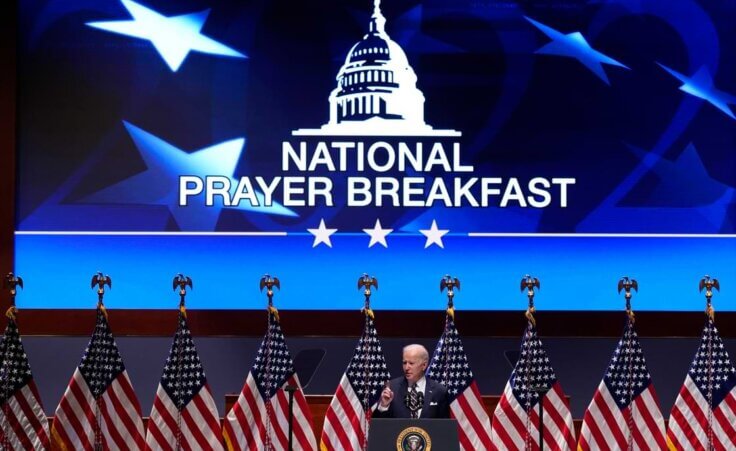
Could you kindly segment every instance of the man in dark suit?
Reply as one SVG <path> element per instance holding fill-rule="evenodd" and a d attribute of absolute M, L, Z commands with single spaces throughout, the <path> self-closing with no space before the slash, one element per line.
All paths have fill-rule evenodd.
<path fill-rule="evenodd" d="M 449 418 L 450 414 L 447 389 L 441 384 L 424 376 L 429 362 L 429 356 L 426 348 L 417 344 L 404 347 L 402 364 L 404 375 L 391 380 L 381 393 L 378 406 L 372 416 L 379 418 Z"/>

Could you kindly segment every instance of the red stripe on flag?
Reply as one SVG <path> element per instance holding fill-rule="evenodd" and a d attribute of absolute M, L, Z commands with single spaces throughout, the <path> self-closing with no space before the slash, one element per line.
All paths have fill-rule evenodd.
<path fill-rule="evenodd" d="M 44 412 L 40 397 L 34 380 L 30 380 L 27 386 L 33 397 L 34 404 L 37 405 L 41 412 L 42 419 L 45 423 L 41 423 L 35 413 L 28 416 L 32 419 L 32 423 L 42 444 L 47 447 L 49 446 L 49 437 L 47 433 L 48 420 Z"/>
<path fill-rule="evenodd" d="M 256 446 L 255 443 L 253 432 L 247 422 L 247 419 L 239 402 L 232 407 L 231 412 L 235 417 L 238 425 L 243 432 L 245 444 L 245 446 L 249 449 Z M 246 449 L 240 447 L 238 438 L 239 436 L 235 431 L 231 421 L 227 420 L 225 423 L 225 434 L 229 439 L 229 443 L 233 449 Z M 254 416 L 259 415 L 258 409 L 250 409 Z M 244 390 L 243 397 L 244 401 L 247 402 Z"/>
<path fill-rule="evenodd" d="M 562 412 L 553 404 L 552 399 L 546 402 L 551 405 L 551 408 L 547 409 L 551 417 L 558 428 L 564 439 L 564 441 L 570 449 L 575 449 L 575 442 L 574 431 L 570 429 L 570 424 L 568 423 L 563 415 L 569 413 L 569 405 L 559 382 L 555 382 L 551 388 L 551 389 L 555 394 L 564 407 L 564 412 Z"/>
<path fill-rule="evenodd" d="M 599 412 L 608 426 L 613 436 L 612 438 L 617 443 L 620 448 L 624 449 L 628 447 L 628 442 L 622 431 L 619 427 L 618 423 L 616 420 L 616 413 L 620 414 L 620 411 L 615 413 L 611 410 L 606 402 L 603 398 L 603 394 L 601 392 L 597 392 L 593 399 L 593 401 L 598 409 Z"/>
<path fill-rule="evenodd" d="M 647 449 L 646 441 L 641 432 L 637 424 L 635 418 L 633 418 L 634 412 L 633 408 L 638 407 L 635 402 L 640 399 L 638 397 L 631 405 L 621 411 L 627 423 L 627 426 L 631 424 L 634 428 L 630 428 L 630 438 L 632 441 L 632 446 L 636 445 L 640 449 Z"/>
<path fill-rule="evenodd" d="M 164 451 L 173 451 L 173 447 L 169 444 L 167 439 L 166 439 L 156 423 L 149 418 L 148 427 L 148 432 L 152 437 L 156 443 L 157 447 Z M 146 450 L 150 451 L 150 450 L 154 449 L 148 444 L 148 440 L 147 438 Z"/>
<path fill-rule="evenodd" d="M 352 446 L 342 425 L 338 419 L 334 410 L 329 408 L 326 412 L 326 421 L 331 425 L 340 444 L 341 448 L 334 448 L 331 441 L 327 440 L 323 441 L 328 450 L 340 450 L 338 449 L 347 450 L 352 449 Z M 323 430 L 323 437 L 328 437 L 326 433 Z"/>
<path fill-rule="evenodd" d="M 595 442 L 596 448 L 581 436 L 582 441 L 579 445 L 583 450 L 587 451 L 591 449 L 597 449 L 596 447 L 602 449 L 609 449 L 607 446 L 607 441 L 605 437 L 597 423 L 596 419 L 590 411 L 586 411 L 583 422 L 583 428 L 587 427 L 591 434 Z M 597 392 L 595 396 L 599 396 Z M 591 408 L 595 408 L 595 406 L 591 406 Z"/>
<path fill-rule="evenodd" d="M 339 386 L 335 396 L 349 420 L 353 430 L 357 436 L 358 442 L 361 446 L 364 444 L 365 432 L 363 428 L 363 424 L 361 424 L 360 413 L 355 411 L 347 395 L 341 386 Z"/>
<path fill-rule="evenodd" d="M 457 402 L 478 438 L 485 448 L 490 449 L 491 445 L 490 437 L 484 427 L 473 408 L 468 401 L 467 396 L 471 396 L 476 395 L 476 399 L 482 403 L 481 398 L 477 392 L 477 388 L 474 382 L 456 398 L 455 402 Z M 469 438 L 468 437 L 467 449 L 473 449 Z M 458 429 L 465 435 L 463 430 L 459 427 Z M 468 389 L 470 392 L 468 395 Z"/>
<path fill-rule="evenodd" d="M 305 449 L 315 449 L 314 442 L 313 424 L 311 414 L 311 410 L 303 393 L 304 392 L 300 390 L 295 393 L 295 406 L 299 407 L 295 410 L 295 428 L 297 432 L 297 436 L 301 445 Z M 299 417 L 303 418 L 308 426 L 306 430 L 302 429 L 301 422 L 296 421 Z M 292 385 L 297 385 L 296 375 L 293 375 L 288 382 Z M 308 440 L 310 436 L 313 440 Z"/>
<path fill-rule="evenodd" d="M 670 423 L 676 423 L 684 434 L 691 446 L 695 449 L 702 447 L 696 433 L 681 411 L 679 406 L 676 404 L 673 408 L 670 415 Z M 673 442 L 676 441 L 674 434 L 671 434 L 671 438 Z"/>
<path fill-rule="evenodd" d="M 536 431 L 533 435 L 533 440 L 538 441 L 539 439 L 539 416 L 536 410 L 531 410 L 529 417 L 530 418 L 529 423 L 535 427 Z M 559 447 L 556 442 L 552 442 L 550 439 L 551 436 L 548 428 L 544 428 L 544 435 L 543 439 L 546 446 L 544 447 L 552 447 L 554 451 L 559 451 Z M 549 409 L 548 406 L 545 406 L 545 412 L 549 413 Z M 536 446 L 538 449 L 538 445 L 533 445 Z"/>
<path fill-rule="evenodd" d="M 271 399 L 272 406 L 271 411 L 271 429 L 274 436 L 274 440 L 281 444 L 285 448 L 287 447 L 288 443 L 287 431 L 281 428 L 281 426 L 279 422 L 277 413 L 280 411 L 284 417 L 288 419 L 288 403 L 286 393 L 280 388 Z M 294 422 L 294 426 L 296 426 L 296 422 Z"/>
<path fill-rule="evenodd" d="M 460 446 L 463 451 L 470 451 L 474 450 L 474 448 L 470 439 L 465 432 L 465 431 L 460 428 L 458 428 L 458 435 Z"/>
<path fill-rule="evenodd" d="M 30 439 L 25 432 L 23 425 L 21 420 L 20 422 L 13 409 L 9 408 L 5 409 L 6 419 L 16 438 L 20 441 L 23 446 L 23 449 L 32 449 L 33 447 Z M 4 407 L 8 405 L 9 401 L 7 401 Z"/>
<path fill-rule="evenodd" d="M 181 412 L 181 419 L 187 425 L 189 433 L 196 443 L 198 445 L 193 447 L 194 443 L 190 443 L 188 436 L 181 434 L 181 438 L 180 442 L 196 449 L 208 450 L 212 449 L 206 437 L 204 436 L 197 423 L 192 417 L 188 409 L 186 409 Z"/>
<path fill-rule="evenodd" d="M 657 444 L 662 449 L 667 449 L 666 441 L 657 422 L 652 415 L 652 414 L 643 398 L 644 394 L 648 392 L 652 398 L 652 402 L 658 405 L 657 399 L 652 387 L 650 384 L 650 387 L 637 397 L 634 403 L 637 409 L 637 411 L 644 421 L 649 434 L 655 439 Z M 640 428 L 634 428 L 638 430 Z"/>
<path fill-rule="evenodd" d="M 498 421 L 494 421 L 492 425 L 492 431 L 495 431 L 496 435 L 500 438 L 504 445 L 506 449 L 512 450 L 515 449 L 515 444 L 509 435 L 507 431 L 503 425 L 499 424 L 500 420 Z"/>
<path fill-rule="evenodd" d="M 222 442 L 219 419 L 215 413 L 211 412 L 203 397 L 202 393 L 203 389 L 211 400 L 212 398 L 211 393 L 208 386 L 205 386 L 198 395 L 193 398 L 194 404 L 206 422 L 211 434 L 215 436 L 218 442 Z"/>
<path fill-rule="evenodd" d="M 158 396 L 156 396 L 154 400 L 154 410 L 172 434 L 177 434 L 177 422 L 167 407 L 167 403 L 163 399 Z M 158 431 L 158 426 L 154 426 L 156 423 L 149 418 L 148 428 L 150 432 L 153 425 Z M 159 431 L 163 439 L 168 443 L 167 439 L 163 438 L 163 432 Z"/>
<path fill-rule="evenodd" d="M 228 412 L 223 423 L 223 437 L 225 438 L 225 442 L 226 448 L 230 451 L 237 449 L 238 443 L 238 439 L 234 432 L 230 419 L 228 418 L 229 414 Z M 231 409 L 230 413 L 232 413 L 237 418 L 240 425 L 240 421 L 237 416 L 237 410 L 241 410 L 238 404 L 235 404 Z"/>
<path fill-rule="evenodd" d="M 259 408 L 255 398 L 255 394 L 250 387 L 246 387 L 243 392 L 244 396 L 244 400 L 248 407 L 253 418 L 255 430 L 254 431 L 248 423 L 248 420 L 242 406 L 238 405 L 238 410 L 235 412 L 245 435 L 246 444 L 249 449 L 256 450 L 258 446 L 256 439 L 256 433 L 260 437 L 260 441 L 266 443 L 266 436 L 265 423 L 262 419 L 262 412 Z"/>
<path fill-rule="evenodd" d="M 128 449 L 125 441 L 118 430 L 115 424 L 114 411 L 112 416 L 108 408 L 108 403 L 102 401 L 100 408 L 100 412 L 105 423 L 107 427 L 107 431 L 110 436 L 115 444 L 119 449 Z M 107 390 L 112 394 L 113 390 L 109 389 Z M 113 402 L 113 409 L 116 409 L 116 407 Z M 111 403 L 114 400 L 110 399 Z"/>
<path fill-rule="evenodd" d="M 736 424 L 736 400 L 731 392 L 724 399 L 714 411 L 714 415 L 721 426 L 726 435 L 724 444 L 733 448 L 736 449 L 736 428 L 734 428 L 734 424 Z M 731 416 L 727 416 L 723 409 L 725 407 L 729 408 L 733 413 Z"/>
<path fill-rule="evenodd" d="M 133 442 L 142 448 L 144 440 L 139 429 L 133 419 L 129 415 L 126 405 L 132 404 L 137 405 L 137 400 L 134 393 L 132 393 L 132 389 L 123 376 L 124 372 L 115 379 L 120 382 L 120 385 L 127 399 L 121 401 L 118 397 L 113 387 L 115 382 L 114 380 L 107 389 L 106 392 L 110 399 L 112 407 L 125 428 L 125 431 L 116 431 L 119 432 L 125 432 Z M 109 420 L 108 430 L 115 427 L 112 423 L 112 416 Z M 138 411 L 141 409 L 134 409 Z M 121 382 L 126 381 L 126 383 Z"/>
<path fill-rule="evenodd" d="M 130 435 L 138 446 L 142 448 L 145 441 L 143 434 L 142 426 L 141 409 L 136 395 L 130 382 L 126 372 L 122 372 L 116 379 L 123 391 L 126 397 L 125 404 L 119 404 L 117 410 L 122 417 Z M 137 418 L 131 418 L 125 406 L 133 406 Z M 107 392 L 113 392 L 114 380 Z"/>
<path fill-rule="evenodd" d="M 503 412 L 504 412 L 509 422 L 514 429 L 518 436 L 525 442 L 528 434 L 526 427 L 522 422 L 520 418 L 519 418 L 509 402 L 508 397 L 515 396 L 510 393 L 502 396 L 499 403 Z"/>
<path fill-rule="evenodd" d="M 707 419 L 707 412 L 704 412 L 693 395 L 687 387 L 683 386 L 683 388 L 680 393 L 685 405 L 689 408 L 693 416 L 698 423 L 702 429 L 707 434 L 709 430 Z"/>
<path fill-rule="evenodd" d="M 134 408 L 135 412 L 136 412 L 140 418 L 142 415 L 141 409 L 136 395 L 130 382 L 129 377 L 127 377 L 127 372 L 123 372 L 115 380 L 119 383 L 125 394 L 127 399 Z"/>
<path fill-rule="evenodd" d="M 74 411 L 67 396 L 63 397 L 59 406 L 65 414 L 67 420 L 77 435 L 82 446 L 86 449 L 92 449 L 92 445 L 86 433 L 87 429 L 94 429 L 97 423 L 91 410 L 91 407 L 81 392 L 76 380 L 72 379 L 69 386 L 69 392 L 66 394 L 74 398 L 82 411 L 79 418 Z M 67 446 L 74 448 L 73 443 L 67 435 Z M 59 424 L 58 430 L 64 430 L 63 424 Z M 84 425 L 81 424 L 84 420 Z"/>

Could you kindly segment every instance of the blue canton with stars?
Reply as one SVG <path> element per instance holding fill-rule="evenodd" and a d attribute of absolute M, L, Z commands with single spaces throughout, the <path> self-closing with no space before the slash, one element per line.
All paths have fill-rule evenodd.
<path fill-rule="evenodd" d="M 520 351 L 520 355 L 510 377 L 509 382 L 513 393 L 520 405 L 527 409 L 533 409 L 539 400 L 540 396 L 545 396 L 557 379 L 545 350 L 534 326 L 528 325 L 523 336 Z"/>
<path fill-rule="evenodd" d="M 733 364 L 713 321 L 708 320 L 703 330 L 700 345 L 689 370 L 689 375 L 701 392 L 704 398 L 708 399 L 710 390 L 712 398 L 711 407 L 716 408 L 736 385 L 736 369 Z"/>
<path fill-rule="evenodd" d="M 274 395 L 287 381 L 295 372 L 291 355 L 287 347 L 283 333 L 279 321 L 273 313 L 269 313 L 269 321 L 268 329 L 258 352 L 251 370 L 259 391 L 263 399 L 267 400 L 271 399 Z"/>
<path fill-rule="evenodd" d="M 427 370 L 427 375 L 429 378 L 439 382 L 446 387 L 449 395 L 449 402 L 454 401 L 473 381 L 473 374 L 471 369 L 459 334 L 453 319 L 449 315 L 446 319 L 446 327 L 436 347 L 432 357 L 431 362 Z"/>
<path fill-rule="evenodd" d="M 178 326 L 162 376 L 161 381 L 162 386 L 179 410 L 183 409 L 199 392 L 207 382 L 206 376 L 193 340 L 186 317 L 180 313 L 178 322 Z"/>
<path fill-rule="evenodd" d="M 633 322 L 627 320 L 623 335 L 617 345 L 603 379 L 609 391 L 620 409 L 626 409 L 651 383 L 651 379 L 643 352 Z"/>
<path fill-rule="evenodd" d="M 115 378 L 125 370 L 124 364 L 109 326 L 108 320 L 102 310 L 98 306 L 96 323 L 94 331 L 90 341 L 86 348 L 79 366 L 79 370 L 87 383 L 95 399 L 99 398 L 106 390 Z"/>
<path fill-rule="evenodd" d="M 21 341 L 16 321 L 9 319 L 0 347 L 0 405 L 4 405 L 16 392 L 32 380 L 32 374 L 28 359 Z"/>
<path fill-rule="evenodd" d="M 355 351 L 346 371 L 346 375 L 352 387 L 360 401 L 364 409 L 368 409 L 378 401 L 382 387 L 391 377 L 387 367 L 383 351 L 373 319 L 366 315 L 364 330 L 356 346 Z"/>

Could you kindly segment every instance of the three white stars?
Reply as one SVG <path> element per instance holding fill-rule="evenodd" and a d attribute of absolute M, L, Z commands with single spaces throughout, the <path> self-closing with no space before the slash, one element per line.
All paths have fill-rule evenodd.
<path fill-rule="evenodd" d="M 370 236 L 369 248 L 378 243 L 387 249 L 388 245 L 386 240 L 386 236 L 394 230 L 392 229 L 383 229 L 380 222 L 380 219 L 377 219 L 373 229 L 363 229 L 364 232 Z"/>
<path fill-rule="evenodd" d="M 447 229 L 438 229 L 436 221 L 434 219 L 430 228 L 431 229 L 420 229 L 419 232 L 426 237 L 425 249 L 429 247 L 433 244 L 435 244 L 444 250 L 444 246 L 442 241 L 442 237 L 450 231 Z"/>
<path fill-rule="evenodd" d="M 318 227 L 307 229 L 309 233 L 314 236 L 313 245 L 313 249 L 320 244 L 324 244 L 330 248 L 332 247 L 331 236 L 339 230 L 335 228 L 327 228 L 324 219 L 321 219 Z M 384 248 L 388 248 L 388 244 L 386 238 L 395 229 L 383 228 L 379 219 L 377 219 L 373 228 L 367 228 L 362 230 L 371 237 L 368 246 L 370 248 L 377 244 L 381 244 Z M 444 249 L 442 237 L 448 233 L 449 229 L 439 229 L 435 219 L 429 229 L 420 229 L 419 232 L 426 237 L 425 249 L 433 245 L 437 246 Z"/>
<path fill-rule="evenodd" d="M 326 228 L 325 224 L 324 219 L 321 219 L 318 229 L 307 229 L 314 237 L 313 248 L 317 246 L 322 243 L 326 245 L 331 248 L 332 246 L 330 236 L 335 233 L 338 229 L 334 229 Z"/>

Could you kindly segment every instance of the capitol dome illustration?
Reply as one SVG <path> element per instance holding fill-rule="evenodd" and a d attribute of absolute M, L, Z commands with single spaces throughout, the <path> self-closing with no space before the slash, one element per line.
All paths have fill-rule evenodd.
<path fill-rule="evenodd" d="M 368 33 L 350 49 L 336 77 L 337 86 L 329 95 L 330 121 L 319 129 L 301 129 L 294 131 L 292 135 L 359 135 L 402 136 L 460 136 L 459 131 L 434 129 L 424 122 L 424 94 L 416 87 L 417 77 L 402 48 L 388 36 L 385 30 L 386 20 L 380 9 L 380 0 L 374 0 L 374 9 L 370 21 Z"/>

